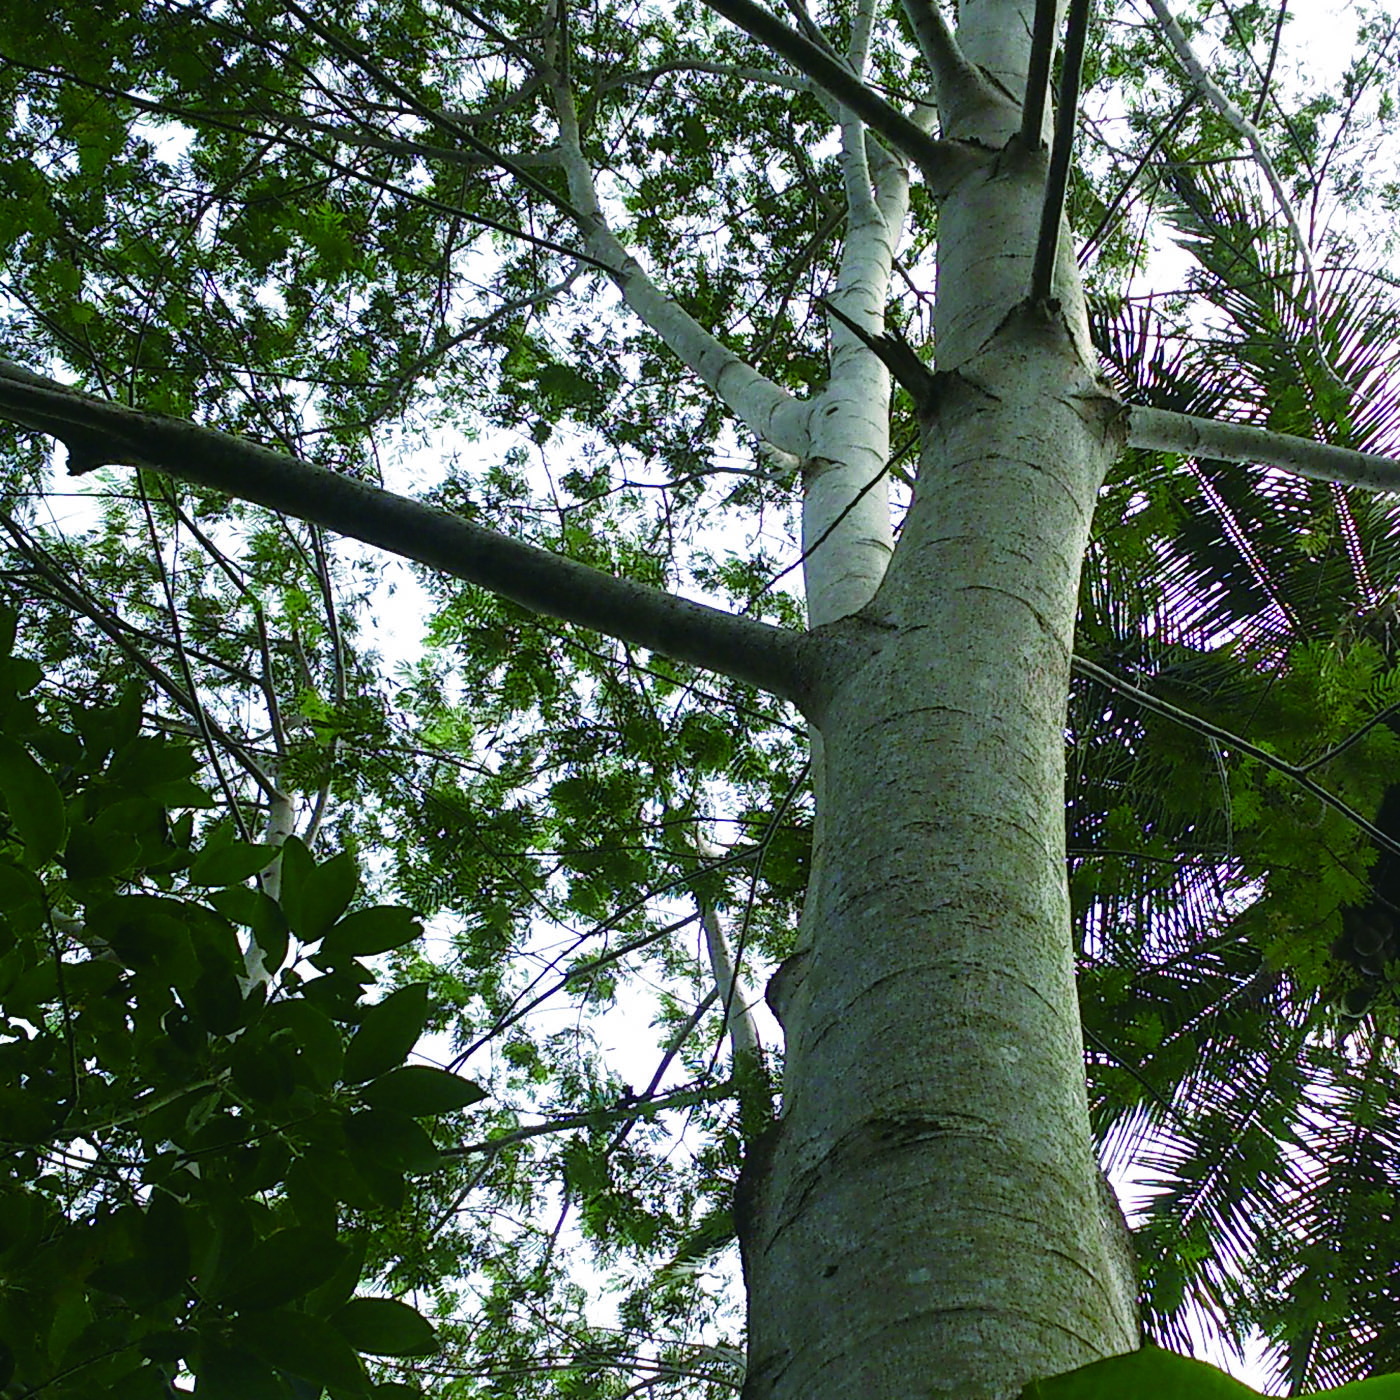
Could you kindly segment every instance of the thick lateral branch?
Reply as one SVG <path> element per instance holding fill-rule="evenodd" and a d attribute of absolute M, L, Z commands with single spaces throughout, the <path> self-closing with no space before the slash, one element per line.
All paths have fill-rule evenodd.
<path fill-rule="evenodd" d="M 811 635 L 768 625 L 615 576 L 500 534 L 452 514 L 210 428 L 141 412 L 89 396 L 0 360 L 0 417 L 63 440 L 70 452 L 70 470 L 82 471 L 109 464 L 146 467 L 284 512 L 479 585 L 536 612 L 586 627 L 753 685 L 802 707 L 807 695 L 806 674 Z"/>
<path fill-rule="evenodd" d="M 1400 492 L 1400 460 L 1321 443 L 1265 429 L 1187 415 L 1143 406 L 1128 406 L 1126 440 L 1130 446 L 1274 467 L 1316 480 L 1355 486 L 1378 492 Z"/>
<path fill-rule="evenodd" d="M 880 97 L 837 60 L 751 0 L 703 0 L 710 7 L 754 38 L 789 60 L 905 156 L 917 164 L 935 190 L 962 169 L 962 153 L 948 143 L 932 137 L 891 104 Z"/>

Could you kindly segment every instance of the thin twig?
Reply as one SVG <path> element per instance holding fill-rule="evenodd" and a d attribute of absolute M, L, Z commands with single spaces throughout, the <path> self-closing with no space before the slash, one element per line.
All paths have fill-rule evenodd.
<path fill-rule="evenodd" d="M 1074 655 L 1070 661 L 1073 670 L 1096 681 L 1191 731 L 1220 742 L 1242 754 L 1288 777 L 1325 805 L 1356 824 L 1364 833 L 1385 850 L 1400 854 L 1400 843 L 1307 775 L 1307 767 L 1290 763 L 1224 728 L 1181 709 L 1122 679 L 1087 659 Z"/>
<path fill-rule="evenodd" d="M 1189 40 L 1163 0 L 1149 0 L 1152 10 L 1173 50 L 1188 74 L 1226 122 L 1240 134 L 1249 146 L 1283 214 L 1298 251 L 1306 280 L 1314 341 L 1322 370 L 1335 386 L 1349 394 L 1351 390 L 1331 366 L 1322 338 L 1322 298 L 1310 244 L 1257 126 L 1240 111 L 1210 75 L 1191 47 Z"/>

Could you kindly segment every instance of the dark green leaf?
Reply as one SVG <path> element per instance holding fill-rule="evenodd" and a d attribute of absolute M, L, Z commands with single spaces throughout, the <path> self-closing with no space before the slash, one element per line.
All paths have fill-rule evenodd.
<path fill-rule="evenodd" d="M 220 1292 L 221 1301 L 246 1311 L 274 1308 L 303 1295 L 330 1278 L 341 1265 L 347 1254 L 346 1248 L 332 1237 L 304 1227 L 295 1226 L 276 1232 L 255 1244 L 248 1253 L 234 1264 Z"/>
<path fill-rule="evenodd" d="M 261 1018 L 261 1027 L 269 1036 L 272 1043 L 289 1047 L 298 1066 L 305 1068 L 307 1081 L 317 1088 L 329 1089 L 339 1080 L 344 1057 L 344 1042 L 341 1031 L 325 1012 L 303 999 L 289 999 L 271 1004 Z"/>
<path fill-rule="evenodd" d="M 180 987 L 192 984 L 201 972 L 190 936 L 190 911 L 177 900 L 141 894 L 114 897 L 89 910 L 88 934 L 104 942 L 129 968 L 155 970 L 170 985 Z"/>
<path fill-rule="evenodd" d="M 195 860 L 189 872 L 190 883 L 203 886 L 225 886 L 238 884 L 265 869 L 277 853 L 274 847 L 235 841 L 228 844 L 206 847 Z"/>
<path fill-rule="evenodd" d="M 358 1165 L 365 1159 L 399 1171 L 417 1172 L 431 1170 L 441 1162 L 441 1155 L 421 1125 L 407 1114 L 384 1109 L 371 1109 L 350 1115 L 346 1122 L 346 1135 L 352 1147 L 352 1156 Z"/>
<path fill-rule="evenodd" d="M 346 1083 L 354 1084 L 375 1078 L 401 1063 L 421 1036 L 428 1014 L 427 984 L 414 983 L 392 992 L 380 1002 L 368 1008 L 346 1051 L 343 1076 Z"/>
<path fill-rule="evenodd" d="M 193 1394 L 197 1400 L 290 1400 L 290 1392 L 285 1384 L 265 1362 L 246 1348 L 232 1344 L 222 1335 L 201 1336 L 198 1359 L 193 1364 L 196 1379 Z"/>
<path fill-rule="evenodd" d="M 285 959 L 289 940 L 287 920 L 280 906 L 261 890 L 237 885 L 216 890 L 208 896 L 209 903 L 226 918 L 250 929 L 268 968 L 280 968 Z"/>
<path fill-rule="evenodd" d="M 205 1029 L 212 1035 L 228 1035 L 245 1025 L 249 1008 L 237 977 L 231 972 L 217 970 L 204 973 L 198 978 L 189 994 L 189 1005 Z"/>
<path fill-rule="evenodd" d="M 28 859 L 37 865 L 48 861 L 63 847 L 67 826 L 63 797 L 54 781 L 25 748 L 11 739 L 0 735 L 0 794 L 4 797 L 14 829 L 25 845 Z"/>
<path fill-rule="evenodd" d="M 348 906 L 358 885 L 358 870 L 351 853 L 343 852 L 317 866 L 303 842 L 292 836 L 284 845 L 282 856 L 282 905 L 292 930 L 303 942 L 313 942 L 323 937 Z"/>
<path fill-rule="evenodd" d="M 377 1079 L 362 1091 L 363 1100 L 371 1107 L 394 1109 L 413 1116 L 426 1116 L 449 1112 L 479 1101 L 485 1097 L 485 1091 L 470 1081 L 435 1067 L 412 1065 L 391 1070 Z"/>
<path fill-rule="evenodd" d="M 285 1310 L 278 1310 L 239 1320 L 234 1335 L 248 1349 L 276 1368 L 319 1384 L 358 1395 L 368 1393 L 369 1381 L 355 1350 L 340 1332 L 325 1321 L 309 1314 Z"/>
<path fill-rule="evenodd" d="M 330 1321 L 358 1351 L 381 1356 L 414 1356 L 433 1354 L 440 1345 L 431 1324 L 411 1307 L 397 1300 L 382 1298 L 362 1297 L 353 1299 L 332 1315 Z"/>
<path fill-rule="evenodd" d="M 242 1093 L 259 1105 L 273 1104 L 290 1096 L 296 1086 L 296 1052 L 291 1046 L 273 1044 L 259 1026 L 257 1034 L 248 1034 L 236 1040 L 229 1060 L 234 1083 Z"/>
<path fill-rule="evenodd" d="M 342 852 L 315 868 L 303 888 L 299 911 L 301 923 L 295 930 L 304 941 L 313 942 L 323 937 L 348 906 L 358 887 L 359 877 L 356 862 L 350 853 Z"/>
<path fill-rule="evenodd" d="M 325 935 L 317 960 L 322 966 L 350 957 L 370 956 L 398 948 L 422 934 L 422 927 L 411 909 L 401 906 L 376 906 L 347 915 Z"/>
<path fill-rule="evenodd" d="M 171 1388 L 164 1368 L 156 1365 L 143 1365 L 128 1372 L 113 1383 L 103 1386 L 104 1400 L 170 1400 Z"/>
<path fill-rule="evenodd" d="M 304 922 L 301 910 L 304 890 L 315 869 L 314 859 L 304 843 L 298 837 L 290 836 L 283 844 L 280 855 L 281 905 L 290 927 L 299 936 Z"/>
<path fill-rule="evenodd" d="M 1134 1352 L 1097 1362 L 1047 1380 L 1031 1382 L 1021 1392 L 1022 1400 L 1125 1400 L 1129 1397 L 1150 1397 L 1154 1400 L 1248 1400 L 1259 1393 L 1205 1362 L 1189 1359 L 1148 1344 Z M 1374 1400 L 1396 1400 L 1400 1395 L 1400 1377 L 1390 1377 L 1386 1386 L 1367 1381 L 1356 1388 L 1357 1400 L 1374 1396 Z"/>
<path fill-rule="evenodd" d="M 0 861 L 0 913 L 17 929 L 31 931 L 40 927 L 47 916 L 47 904 L 42 885 L 35 875 L 28 870 L 5 861 Z"/>
<path fill-rule="evenodd" d="M 347 1257 L 333 1276 L 307 1296 L 303 1306 L 304 1310 L 315 1315 L 325 1317 L 339 1309 L 352 1297 L 361 1277 L 368 1248 L 371 1241 L 371 1231 L 361 1230 L 348 1237 L 342 1236 L 342 1241 L 347 1247 Z"/>
<path fill-rule="evenodd" d="M 69 877 L 77 881 L 87 881 L 113 877 L 131 871 L 140 855 L 140 843 L 128 832 L 100 832 L 95 826 L 77 825 L 68 835 L 62 863 Z"/>

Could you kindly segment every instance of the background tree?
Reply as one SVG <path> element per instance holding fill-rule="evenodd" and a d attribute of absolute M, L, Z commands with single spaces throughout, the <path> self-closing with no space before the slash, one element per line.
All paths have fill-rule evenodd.
<path fill-rule="evenodd" d="M 994 1396 L 1137 1344 L 1136 1272 L 1092 1145 L 1158 1179 L 1137 1229 L 1146 1325 L 1171 1341 L 1194 1313 L 1233 1339 L 1258 1325 L 1295 1388 L 1400 1365 L 1394 1317 L 1394 935 L 1385 775 L 1395 756 L 1387 615 L 1397 567 L 1388 463 L 1395 305 L 1376 262 L 1374 143 L 1388 131 L 1391 29 L 1372 17 L 1335 92 L 1281 83 L 1284 13 L 1070 17 L 1061 63 L 1052 7 L 979 0 L 951 21 L 923 0 L 770 13 L 739 0 L 665 9 L 401 3 L 308 9 L 286 4 L 7 7 L 0 38 L 10 143 L 2 169 L 7 312 L 0 412 L 18 427 L 7 462 L 6 571 L 26 672 L 5 791 L 19 894 L 7 1053 L 53 1110 L 15 1130 L 11 1257 L 46 1260 L 15 1359 L 14 1394 L 160 1386 L 183 1365 L 207 1394 L 364 1388 L 343 1299 L 359 1277 L 434 1314 L 444 1351 L 400 1370 L 443 1394 L 695 1393 Z M 339 1230 L 363 1255 L 336 1297 L 278 1297 L 270 1328 L 241 1322 L 257 1291 L 183 1258 L 138 1286 L 66 1244 L 97 1220 L 133 1259 L 225 1176 L 231 1216 L 203 1241 L 220 1258 L 294 1230 Z M 372 1133 L 378 1177 L 356 1115 L 409 1109 L 334 1058 L 380 1036 L 360 994 L 381 951 L 397 1028 L 438 1031 L 487 1098 L 473 1116 Z M 213 809 L 186 792 L 124 792 L 177 822 L 170 860 L 140 841 L 82 883 L 117 748 L 62 735 L 140 704 L 146 725 L 200 754 Z M 433 604 L 424 652 L 385 675 L 362 627 L 393 606 L 373 557 L 329 548 L 326 530 L 417 560 Z M 122 949 L 93 910 L 173 888 L 179 927 L 218 927 L 211 968 Z M 641 1092 L 613 1074 L 596 1041 L 639 978 L 653 985 L 663 1048 Z M 332 934 L 354 897 L 341 852 L 360 855 L 370 886 L 429 919 L 429 939 Z M 193 1030 L 192 1067 L 144 1059 L 139 1086 L 112 1058 L 145 1000 Z M 1197 264 L 1177 295 L 1139 293 L 1142 241 L 1165 220 Z M 126 1010 L 90 1054 L 66 987 L 119 973 Z M 100 515 L 64 530 L 44 453 L 57 437 Z M 738 1231 L 748 1298 L 746 1366 L 712 1259 Z M 566 1265 L 576 1246 L 625 1283 L 606 1327 Z M 142 1098 L 198 1073 L 239 1140 L 198 1139 L 208 1104 Z M 783 1025 L 782 1068 L 746 1013 L 757 977 L 782 962 L 768 996 Z M 37 764 L 66 816 L 36 845 L 23 815 Z M 267 1016 L 292 1020 L 250 1081 L 240 1043 Z M 314 878 L 344 901 L 309 921 L 301 891 Z M 549 994 L 573 998 L 569 1022 L 536 1017 Z M 1089 139 L 1065 199 L 1078 112 Z M 85 1117 L 126 1095 L 137 1118 Z M 246 1168 L 249 1132 L 272 1164 Z"/>

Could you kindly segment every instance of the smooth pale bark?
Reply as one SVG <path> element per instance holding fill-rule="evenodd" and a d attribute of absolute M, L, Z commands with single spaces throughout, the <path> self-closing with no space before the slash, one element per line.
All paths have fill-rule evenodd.
<path fill-rule="evenodd" d="M 1144 406 L 1129 406 L 1124 411 L 1127 444 L 1136 447 L 1278 468 L 1310 479 L 1361 487 L 1372 491 L 1392 493 L 1400 490 L 1400 461 L 1379 454 L 1360 452 L 1248 425 L 1207 419 Z"/>
<path fill-rule="evenodd" d="M 609 269 L 629 308 L 666 342 L 669 349 L 701 379 L 739 419 L 773 447 L 790 456 L 804 456 L 809 449 L 807 425 L 809 408 L 746 364 L 660 290 L 610 228 L 583 150 L 572 88 L 552 62 L 540 62 L 540 74 L 550 87 L 559 133 L 559 155 L 589 254 Z"/>
<path fill-rule="evenodd" d="M 825 756 L 825 837 L 804 924 L 806 952 L 784 1010 L 788 1060 L 784 1117 L 746 1169 L 739 1215 L 750 1301 L 751 1372 L 744 1400 L 1013 1396 L 1022 1383 L 1137 1345 L 1134 1292 L 1102 1201 L 1090 1142 L 1064 871 L 1062 731 L 1078 572 L 1098 487 L 1113 450 L 1109 405 L 1098 422 L 1082 411 L 1094 377 L 1060 328 L 1026 320 L 1007 324 L 972 366 L 981 387 L 959 389 L 932 426 L 916 500 L 884 586 L 863 617 L 880 649 L 866 664 L 850 667 L 819 719 Z"/>
<path fill-rule="evenodd" d="M 830 328 L 830 377 L 810 403 L 808 452 L 800 459 L 803 490 L 801 528 L 808 624 L 815 627 L 852 614 L 869 602 L 884 576 L 893 547 L 888 477 L 891 382 L 887 369 L 849 329 L 836 320 Z M 909 170 L 876 146 L 873 161 L 862 124 L 849 111 L 842 113 L 842 169 L 846 200 L 845 234 L 832 304 L 871 336 L 883 331 L 896 247 L 908 213 Z M 847 56 L 857 72 L 863 67 L 864 49 L 858 45 Z"/>
<path fill-rule="evenodd" d="M 984 89 L 957 105 L 966 135 L 990 147 L 979 167 L 950 190 L 941 206 L 937 351 L 942 395 L 926 430 L 915 501 L 879 592 L 857 616 L 874 653 L 841 669 L 816 720 L 821 735 L 820 844 L 804 916 L 803 947 L 776 989 L 787 1053 L 784 1116 L 750 1153 L 736 1208 L 749 1295 L 750 1367 L 743 1400 L 903 1400 L 909 1396 L 1010 1397 L 1026 1382 L 1137 1346 L 1136 1281 L 1120 1243 L 1121 1219 L 1104 1197 L 1090 1139 L 1065 877 L 1063 731 L 1079 572 L 1098 488 L 1122 440 L 1116 407 L 1098 385 L 1072 259 L 1061 256 L 1054 309 L 1025 306 L 1044 180 L 1043 158 L 1014 144 L 1018 109 Z M 1007 36 L 1031 16 L 987 0 L 963 10 L 974 52 L 1006 82 L 1026 53 Z"/>

